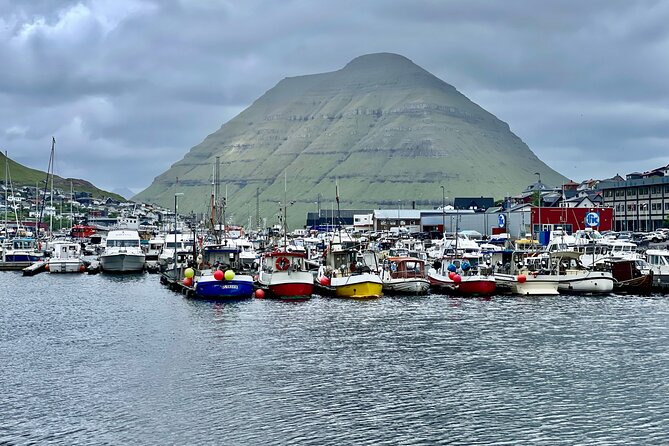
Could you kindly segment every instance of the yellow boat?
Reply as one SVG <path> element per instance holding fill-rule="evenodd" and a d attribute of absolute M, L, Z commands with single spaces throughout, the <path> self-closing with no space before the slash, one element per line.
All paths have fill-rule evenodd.
<path fill-rule="evenodd" d="M 320 268 L 316 279 L 319 284 L 326 283 L 329 290 L 336 297 L 358 299 L 366 299 L 377 298 L 383 295 L 382 291 L 383 283 L 378 274 L 373 273 L 369 267 L 364 263 L 364 258 L 354 249 L 343 249 L 338 245 L 331 245 L 326 255 L 326 264 Z"/>
<path fill-rule="evenodd" d="M 377 275 L 369 273 L 364 273 L 359 275 L 354 275 L 343 277 L 336 277 L 331 279 L 331 285 L 334 289 L 336 297 L 346 298 L 361 299 L 378 298 L 382 296 L 382 281 Z"/>

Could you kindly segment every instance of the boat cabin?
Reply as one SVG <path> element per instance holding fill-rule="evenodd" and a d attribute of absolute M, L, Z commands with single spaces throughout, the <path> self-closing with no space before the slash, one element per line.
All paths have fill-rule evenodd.
<path fill-rule="evenodd" d="M 391 279 L 410 278 L 426 278 L 425 267 L 425 263 L 423 260 L 411 257 L 388 257 L 384 262 L 384 269 L 390 272 Z"/>
<path fill-rule="evenodd" d="M 263 271 L 270 273 L 288 271 L 286 272 L 297 271 L 306 271 L 305 262 L 306 254 L 299 252 L 285 252 L 279 251 L 277 252 L 273 252 L 268 254 L 263 257 L 262 266 Z"/>

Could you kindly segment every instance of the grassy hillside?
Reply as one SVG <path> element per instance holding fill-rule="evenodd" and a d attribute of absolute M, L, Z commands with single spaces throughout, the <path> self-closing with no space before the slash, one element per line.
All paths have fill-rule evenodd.
<path fill-rule="evenodd" d="M 270 224 L 275 223 L 283 193 L 284 171 L 288 177 L 288 198 L 295 201 L 289 212 L 289 222 L 292 227 L 303 225 L 306 211 L 315 211 L 320 196 L 321 208 L 329 208 L 334 198 L 335 180 L 339 180 L 343 207 L 361 209 L 409 207 L 415 201 L 418 208 L 441 205 L 442 184 L 449 199 L 459 196 L 492 196 L 498 199 L 518 193 L 536 180 L 535 172 L 540 172 L 544 183 L 557 186 L 567 179 L 541 161 L 502 121 L 472 102 L 453 87 L 401 56 L 392 54 L 373 54 L 355 59 L 339 71 L 284 79 L 237 116 L 192 149 L 135 198 L 170 206 L 176 192 L 183 192 L 180 209 L 202 211 L 207 205 L 211 188 L 212 167 L 220 156 L 222 182 L 228 189 L 228 215 L 237 223 L 246 224 L 249 215 L 255 216 L 256 191 L 260 190 L 260 215 Z"/>
<path fill-rule="evenodd" d="M 47 177 L 46 172 L 35 169 L 31 169 L 5 157 L 4 153 L 0 153 L 0 180 L 5 181 L 6 164 L 8 163 L 9 178 L 14 187 L 21 186 L 27 186 L 34 187 L 39 184 L 40 189 L 44 187 L 44 181 Z M 71 185 L 74 192 L 90 192 L 94 197 L 99 198 L 111 197 L 120 201 L 126 201 L 124 198 L 117 194 L 99 189 L 89 182 L 81 179 L 62 178 L 58 176 L 54 176 L 54 187 L 69 193 Z"/>

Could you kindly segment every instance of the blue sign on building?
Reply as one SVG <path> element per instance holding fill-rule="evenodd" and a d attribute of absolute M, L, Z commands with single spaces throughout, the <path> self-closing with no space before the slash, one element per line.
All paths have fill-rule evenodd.
<path fill-rule="evenodd" d="M 503 214 L 499 214 L 498 217 L 498 225 L 500 228 L 504 228 L 506 225 L 506 216 Z"/>
<path fill-rule="evenodd" d="M 594 227 L 599 226 L 600 222 L 600 217 L 598 213 L 594 212 L 590 212 L 586 214 L 585 219 L 585 223 L 590 227 Z"/>

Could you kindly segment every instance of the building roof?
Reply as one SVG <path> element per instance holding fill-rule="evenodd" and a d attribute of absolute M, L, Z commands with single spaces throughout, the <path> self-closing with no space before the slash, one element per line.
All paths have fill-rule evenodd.
<path fill-rule="evenodd" d="M 488 208 L 494 206 L 494 198 L 488 197 L 465 197 L 461 198 L 455 198 L 454 203 L 454 207 L 457 209 L 470 209 L 479 210 L 483 211 Z"/>
<path fill-rule="evenodd" d="M 403 220 L 412 219 L 420 219 L 421 214 L 421 210 L 407 209 L 386 209 L 384 210 L 377 210 L 373 211 L 375 219 L 405 219 Z"/>

